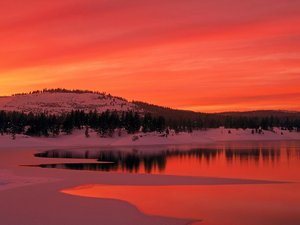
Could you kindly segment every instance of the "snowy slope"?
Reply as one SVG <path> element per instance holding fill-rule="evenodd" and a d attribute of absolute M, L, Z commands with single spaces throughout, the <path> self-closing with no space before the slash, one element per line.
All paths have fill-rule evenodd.
<path fill-rule="evenodd" d="M 120 98 L 113 97 L 109 95 L 102 94 L 96 93 L 78 93 L 46 92 L 39 93 L 20 95 L 4 97 L 0 97 L 0 110 L 11 111 L 15 111 L 28 113 L 31 112 L 35 113 L 46 112 L 52 114 L 58 114 L 68 112 L 72 110 L 83 110 L 86 112 L 97 110 L 98 112 L 102 112 L 108 110 L 126 111 L 131 110 L 137 111 L 138 107 L 134 104 Z"/>

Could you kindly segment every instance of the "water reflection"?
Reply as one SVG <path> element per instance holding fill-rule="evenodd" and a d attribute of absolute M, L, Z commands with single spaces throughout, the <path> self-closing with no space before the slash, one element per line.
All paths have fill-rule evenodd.
<path fill-rule="evenodd" d="M 60 164 L 45 164 L 35 165 L 31 165 L 32 167 L 51 168 L 61 169 L 78 170 L 100 171 L 114 171 L 118 170 L 118 166 L 114 163 L 62 163 Z"/>
<path fill-rule="evenodd" d="M 100 163 L 76 163 L 48 164 L 34 165 L 43 168 L 54 168 L 78 170 L 111 171 L 124 171 L 133 173 L 137 173 L 141 172 L 150 173 L 156 172 L 161 173 L 165 170 L 169 161 L 174 159 L 181 161 L 192 159 L 197 161 L 199 165 L 204 164 L 209 164 L 216 161 L 224 161 L 228 164 L 232 164 L 233 162 L 237 162 L 240 164 L 247 164 L 250 162 L 256 164 L 262 163 L 274 165 L 279 162 L 282 157 L 289 159 L 295 156 L 299 159 L 300 157 L 299 151 L 294 149 L 283 149 L 277 145 L 276 146 L 252 147 L 243 148 L 239 147 L 228 147 L 221 146 L 213 149 L 207 148 L 175 149 L 169 149 L 158 151 L 141 151 L 134 149 L 130 151 L 106 150 L 51 150 L 35 154 L 36 157 L 57 158 L 88 159 L 95 159 Z"/>

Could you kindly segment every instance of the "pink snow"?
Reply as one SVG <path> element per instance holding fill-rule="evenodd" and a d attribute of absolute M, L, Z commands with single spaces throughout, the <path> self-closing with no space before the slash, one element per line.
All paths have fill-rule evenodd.
<path fill-rule="evenodd" d="M 183 132 L 176 134 L 173 131 L 166 137 L 164 133 L 153 132 L 151 133 L 144 133 L 128 134 L 124 131 L 120 137 L 116 132 L 113 137 L 102 137 L 94 131 L 89 132 L 90 137 L 86 138 L 84 130 L 76 130 L 70 135 L 62 134 L 56 137 L 31 137 L 24 135 L 17 135 L 14 141 L 10 135 L 0 136 L 0 148 L 33 147 L 44 147 L 48 148 L 57 147 L 87 147 L 116 146 L 143 146 L 166 145 L 185 145 L 202 144 L 226 141 L 269 141 L 292 140 L 300 140 L 300 132 L 283 130 L 276 128 L 272 131 L 268 131 L 264 130 L 261 134 L 256 133 L 252 134 L 252 129 L 232 129 L 219 128 L 215 129 L 211 129 L 195 131 L 192 133 Z"/>
<path fill-rule="evenodd" d="M 0 97 L 0 110 L 11 111 L 15 111 L 29 113 L 29 112 L 36 113 L 46 112 L 50 114 L 58 114 L 65 113 L 69 112 L 73 110 L 82 110 L 86 112 L 97 110 L 97 112 L 103 112 L 107 110 L 114 111 L 112 110 L 121 111 L 138 110 L 136 105 L 125 100 L 107 95 L 95 93 L 61 93 L 57 92 L 53 93 L 47 92 L 40 93 L 21 95 L 12 96 L 4 97 Z"/>

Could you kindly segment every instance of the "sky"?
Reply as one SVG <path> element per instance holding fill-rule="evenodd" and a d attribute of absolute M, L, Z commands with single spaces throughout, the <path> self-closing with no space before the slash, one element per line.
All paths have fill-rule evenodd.
<path fill-rule="evenodd" d="M 209 0 L 92 0 L 2 0 L 0 4 L 0 96 L 46 88 L 86 89 L 110 93 L 131 100 L 138 100 L 174 108 L 206 112 L 241 111 L 263 109 L 300 110 L 300 0 Z"/>

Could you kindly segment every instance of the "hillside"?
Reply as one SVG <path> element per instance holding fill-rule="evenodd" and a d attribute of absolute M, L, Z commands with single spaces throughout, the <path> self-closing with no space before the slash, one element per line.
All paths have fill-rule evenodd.
<path fill-rule="evenodd" d="M 166 119 L 177 120 L 196 120 L 200 117 L 198 116 L 208 116 L 209 114 L 191 111 L 185 110 L 174 109 L 166 107 L 150 104 L 143 102 L 137 101 L 132 102 L 135 104 L 141 109 L 145 112 L 150 113 L 155 116 L 162 116 L 166 118 Z"/>
<path fill-rule="evenodd" d="M 58 89 L 56 90 L 52 90 L 36 91 L 32 93 L 26 94 L 17 94 L 12 96 L 4 97 L 0 97 L 0 110 L 9 111 L 14 111 L 27 113 L 31 112 L 35 114 L 44 112 L 50 114 L 60 114 L 69 112 L 73 110 L 82 110 L 86 112 L 97 110 L 97 112 L 103 112 L 107 110 L 127 111 L 131 110 L 135 111 L 138 110 L 136 105 L 127 101 L 124 99 L 116 97 L 103 93 L 84 91 L 70 91 Z"/>

